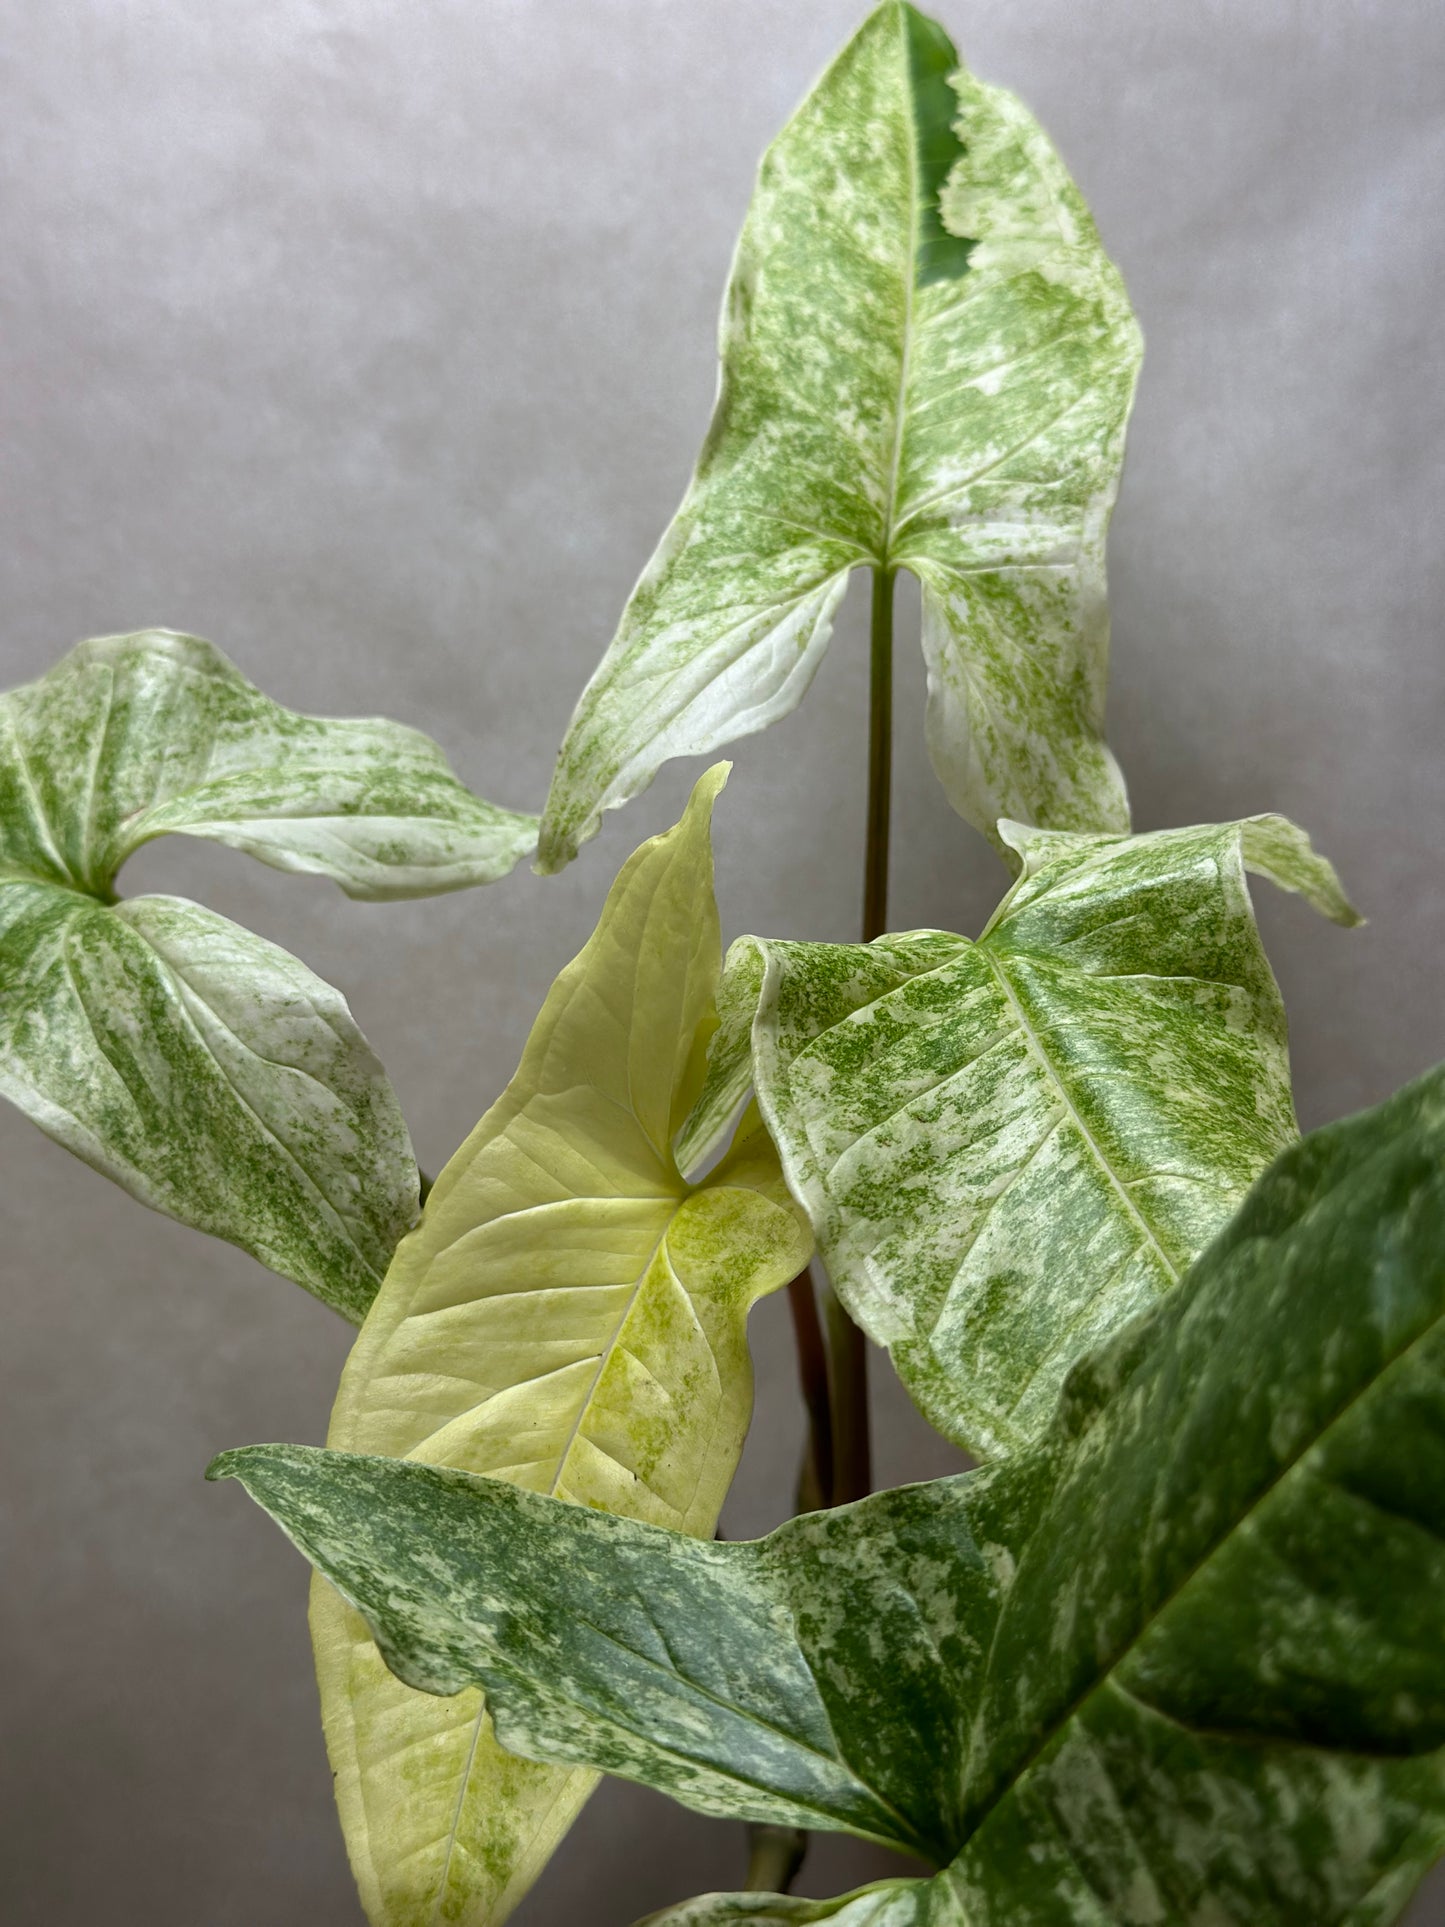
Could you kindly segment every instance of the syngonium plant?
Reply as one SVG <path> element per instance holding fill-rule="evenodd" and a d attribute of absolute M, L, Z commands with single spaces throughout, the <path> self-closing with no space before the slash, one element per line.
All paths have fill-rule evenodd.
<path fill-rule="evenodd" d="M 267 700 L 207 643 L 159 632 L 82 643 L 42 680 L 0 699 L 0 1086 L 48 1132 L 152 1206 L 239 1244 L 361 1324 L 322 1449 L 261 1445 L 219 1457 L 313 1562 L 312 1628 L 327 1744 L 352 1866 L 373 1927 L 497 1927 L 531 1885 L 603 1771 L 752 1827 L 747 1891 L 686 1901 L 656 1919 L 680 1927 L 833 1921 L 841 1927 L 1369 1927 L 1396 1919 L 1445 1836 L 1445 1069 L 1372 1112 L 1300 1139 L 1292 1105 L 1284 1013 L 1253 919 L 1249 872 L 1357 922 L 1330 865 L 1280 816 L 1131 835 L 1122 779 L 1101 735 L 1108 632 L 1102 557 L 1141 346 L 1120 280 L 1049 140 L 1017 101 L 964 71 L 942 29 L 900 0 L 883 0 L 766 154 L 723 307 L 720 396 L 694 480 L 575 711 L 540 820 L 474 798 L 427 739 L 397 724 L 309 719 Z M 125 857 L 165 832 L 212 838 L 374 899 L 487 883 L 530 852 L 551 872 L 672 756 L 705 753 L 788 712 L 807 689 L 849 575 L 873 573 L 868 832 L 860 944 L 741 937 L 723 957 L 709 832 L 726 765 L 700 777 L 680 822 L 623 865 L 588 944 L 551 987 L 511 1082 L 425 1196 L 395 1097 L 339 995 L 284 952 L 191 902 L 115 895 Z M 930 754 L 949 800 L 1004 855 L 1014 879 L 982 934 L 886 931 L 892 595 L 899 568 L 921 582 Z M 756 1544 L 712 1537 L 750 1418 L 749 1306 L 787 1285 L 811 1430 L 795 1519 Z M 869 1496 L 864 1333 L 885 1350 L 925 1417 L 978 1462 L 962 1476 Z M 935 1868 L 823 1902 L 788 1895 L 810 1829 L 848 1830 Z"/>

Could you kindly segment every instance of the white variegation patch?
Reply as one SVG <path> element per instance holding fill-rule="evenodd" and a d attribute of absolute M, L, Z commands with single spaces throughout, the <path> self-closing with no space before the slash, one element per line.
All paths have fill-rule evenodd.
<path fill-rule="evenodd" d="M 977 943 L 939 931 L 887 937 L 865 948 L 741 939 L 729 955 L 709 1078 L 682 1141 L 699 1150 L 753 1079 L 793 1190 L 808 1210 L 835 1288 L 854 1317 L 892 1356 L 913 1395 L 934 1425 L 978 1454 L 1015 1450 L 1047 1423 L 1071 1362 L 1175 1283 L 1270 1159 L 1295 1137 L 1283 1008 L 1260 943 L 1244 872 L 1258 869 L 1341 922 L 1357 921 L 1332 869 L 1282 817 L 1118 838 L 1033 830 L 1003 821 L 999 838 L 1019 854 L 1024 872 Z"/>
<path fill-rule="evenodd" d="M 954 807 L 991 837 L 1000 814 L 1064 828 L 1122 830 L 1129 821 L 1121 777 L 1101 737 L 1108 647 L 1103 548 L 1142 345 L 1126 297 L 1082 200 L 1045 135 L 1014 97 L 965 73 L 941 28 L 899 0 L 884 0 L 833 64 L 765 155 L 722 313 L 719 401 L 696 474 L 569 726 L 543 820 L 539 868 L 557 870 L 597 828 L 600 814 L 639 793 L 669 756 L 704 753 L 780 719 L 804 696 L 853 569 L 912 570 L 922 582 L 930 755 Z"/>
<path fill-rule="evenodd" d="M 508 871 L 535 840 L 535 820 L 485 805 L 454 778 L 439 748 L 420 733 L 383 720 L 337 721 L 301 716 L 265 698 L 208 642 L 156 630 L 80 643 L 45 677 L 0 696 L 0 1090 L 52 1136 L 153 1208 L 236 1243 L 359 1323 L 417 1206 L 417 1170 L 395 1096 L 339 994 L 281 950 L 199 906 L 164 896 L 116 902 L 114 879 L 128 857 L 153 838 L 178 832 L 231 845 L 281 869 L 329 875 L 354 897 L 403 897 L 487 881 Z"/>

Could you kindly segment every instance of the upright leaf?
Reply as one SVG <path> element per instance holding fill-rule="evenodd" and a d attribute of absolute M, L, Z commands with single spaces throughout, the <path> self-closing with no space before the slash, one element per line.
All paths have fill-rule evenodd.
<path fill-rule="evenodd" d="M 213 1471 L 240 1477 L 309 1556 L 366 1606 L 395 1667 L 434 1690 L 481 1678 L 509 1746 L 631 1773 L 705 1811 L 844 1828 L 953 1858 L 937 1882 L 809 1913 L 807 1904 L 720 1899 L 678 1917 L 696 1922 L 833 1918 L 852 1927 L 1204 1921 L 1230 1927 L 1352 1927 L 1392 1918 L 1445 1835 L 1445 1069 L 1372 1112 L 1310 1137 L 1283 1153 L 1177 1291 L 1076 1369 L 1044 1441 L 994 1467 L 793 1522 L 754 1545 L 705 1545 L 459 1475 L 285 1446 L 226 1455 Z"/>
<path fill-rule="evenodd" d="M 329 1435 L 332 1446 L 450 1466 L 692 1533 L 711 1534 L 741 1448 L 752 1400 L 745 1325 L 749 1305 L 802 1268 L 811 1246 L 753 1111 L 727 1156 L 699 1187 L 683 1181 L 670 1146 L 700 1087 L 721 961 L 708 824 L 725 765 L 700 781 L 680 825 L 638 850 L 618 876 L 591 941 L 553 985 L 510 1085 L 436 1181 L 419 1228 L 403 1242 L 344 1373 Z M 479 1693 L 439 1701 L 398 1684 L 385 1670 L 362 1620 L 320 1580 L 313 1593 L 313 1627 L 326 1730 L 352 1862 L 369 1916 L 379 1927 L 500 1921 L 529 1886 L 593 1785 L 593 1776 L 522 1763 L 495 1744 Z"/>
<path fill-rule="evenodd" d="M 1141 348 L 1127 299 L 1084 205 L 1045 134 L 1012 96 L 961 71 L 944 30 L 900 0 L 883 0 L 767 152 L 738 248 L 721 324 L 719 401 L 693 483 L 626 608 L 618 633 L 580 700 L 562 749 L 543 824 L 539 868 L 562 868 L 608 810 L 636 795 L 669 757 L 703 753 L 789 713 L 814 675 L 851 570 L 912 570 L 922 586 L 930 755 L 954 807 L 990 836 L 1000 814 L 1065 828 L 1126 829 L 1123 783 L 1101 736 L 1108 643 L 1103 551 Z"/>
<path fill-rule="evenodd" d="M 1282 818 L 1115 838 L 1001 827 L 1025 863 L 1020 879 L 978 942 L 938 931 L 882 938 L 868 947 L 739 940 L 723 980 L 727 1022 L 715 1042 L 707 1086 L 682 1138 L 690 1155 L 700 1155 L 752 1076 L 795 1195 L 806 1205 L 833 1283 L 853 1316 L 883 1346 L 931 1422 L 978 1453 L 1015 1449 L 1047 1422 L 1070 1363 L 1175 1282 L 1271 1158 L 1295 1136 L 1283 1008 L 1260 943 L 1246 884 L 1245 867 L 1262 869 L 1342 921 L 1355 920 L 1332 870 Z"/>
<path fill-rule="evenodd" d="M 271 703 L 207 643 L 162 631 L 80 643 L 44 678 L 0 696 L 0 1090 L 51 1135 L 151 1207 L 238 1244 L 359 1322 L 418 1203 L 415 1164 L 395 1098 L 340 995 L 283 951 L 199 906 L 162 895 L 115 902 L 117 870 L 142 843 L 175 831 L 244 848 L 275 867 L 328 874 L 354 897 L 407 896 L 489 880 L 509 869 L 533 842 L 536 821 L 484 805 L 455 780 L 435 743 L 395 723 L 310 719 Z"/>

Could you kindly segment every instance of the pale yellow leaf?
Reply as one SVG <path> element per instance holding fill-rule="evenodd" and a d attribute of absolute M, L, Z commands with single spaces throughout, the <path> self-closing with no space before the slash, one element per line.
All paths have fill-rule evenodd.
<path fill-rule="evenodd" d="M 745 1436 L 753 1394 L 744 1323 L 751 1303 L 801 1270 L 812 1247 L 754 1108 L 743 1119 L 727 1157 L 697 1186 L 680 1175 L 672 1140 L 700 1093 L 722 960 L 708 823 L 727 765 L 700 779 L 680 824 L 636 851 L 616 880 L 592 939 L 552 987 L 512 1082 L 439 1177 L 418 1228 L 402 1242 L 344 1373 L 328 1440 L 332 1447 L 446 1465 L 701 1536 L 712 1532 Z M 344 1828 L 365 1907 L 376 1927 L 495 1927 L 525 1893 L 596 1782 L 593 1774 L 525 1763 L 497 1746 L 478 1692 L 440 1700 L 404 1687 L 387 1672 L 358 1615 L 318 1579 L 311 1611 L 324 1720 Z"/>

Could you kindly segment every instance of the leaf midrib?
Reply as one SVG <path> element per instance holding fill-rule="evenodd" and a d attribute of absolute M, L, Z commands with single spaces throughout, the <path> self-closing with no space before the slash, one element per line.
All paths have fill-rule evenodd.
<path fill-rule="evenodd" d="M 898 386 L 896 395 L 893 447 L 885 500 L 885 513 L 880 551 L 874 565 L 881 573 L 893 573 L 892 547 L 897 523 L 898 493 L 912 356 L 915 304 L 918 274 L 917 263 L 919 211 L 918 138 L 906 11 L 900 0 L 895 9 L 898 26 L 898 46 L 902 72 L 902 91 L 907 129 L 909 199 L 907 252 L 904 276 L 904 312 Z"/>
<path fill-rule="evenodd" d="M 116 673 L 113 665 L 107 662 L 104 666 L 106 674 L 105 712 L 91 766 L 85 808 L 81 824 L 77 855 L 89 877 L 93 862 L 99 857 L 97 832 L 100 803 L 100 785 L 102 765 L 105 761 L 116 704 Z M 108 888 L 114 874 L 113 869 L 100 883 L 100 889 Z"/>
<path fill-rule="evenodd" d="M 465 1767 L 461 1774 L 430 1918 L 430 1927 L 439 1927 L 442 1920 L 441 1910 L 445 1900 L 450 1878 L 450 1871 L 459 1836 L 463 1812 L 480 1742 L 483 1724 L 487 1715 L 484 1695 L 474 1720 Z"/>
<path fill-rule="evenodd" d="M 1000 959 L 981 943 L 976 948 L 989 967 L 1009 1005 L 1029 1053 L 1043 1071 L 1059 1102 L 1097 1165 L 1110 1184 L 1125 1213 L 1136 1224 L 1142 1240 L 1169 1277 L 1171 1285 L 1178 1284 L 1183 1272 L 1165 1253 L 1154 1230 L 1131 1197 L 1126 1182 L 1114 1168 L 1077 1107 L 1061 1072 L 1055 1067 L 1027 1015 Z"/>
<path fill-rule="evenodd" d="M 658 1254 L 662 1250 L 685 1196 L 680 1196 L 640 1270 L 626 1304 L 619 1316 L 611 1338 L 600 1352 L 596 1371 L 580 1402 L 576 1419 L 558 1456 L 557 1469 L 547 1488 L 547 1496 L 557 1498 L 565 1468 L 606 1365 L 615 1353 L 625 1327 Z M 484 1694 L 475 1719 L 469 1751 L 447 1837 L 429 1927 L 438 1927 L 442 1918 L 440 1910 L 445 1899 L 483 1722 L 487 1717 L 487 1706 Z M 559 1772 L 577 1769 L 558 1768 Z"/>
<path fill-rule="evenodd" d="M 34 888 L 52 890 L 63 896 L 77 897 L 87 904 L 100 909 L 115 908 L 115 899 L 101 894 L 77 882 L 41 874 L 9 861 L 0 861 L 0 887 L 11 884 Z M 72 874 L 67 869 L 66 878 Z"/>

